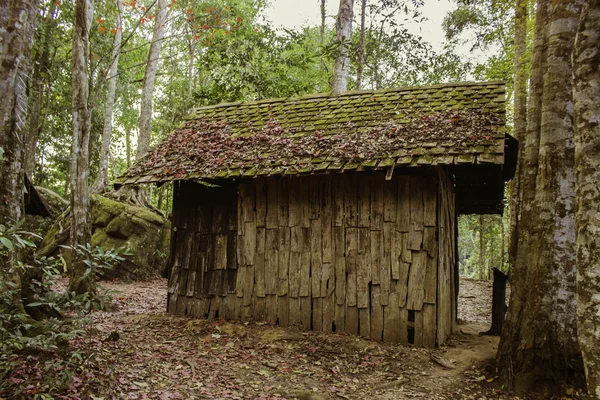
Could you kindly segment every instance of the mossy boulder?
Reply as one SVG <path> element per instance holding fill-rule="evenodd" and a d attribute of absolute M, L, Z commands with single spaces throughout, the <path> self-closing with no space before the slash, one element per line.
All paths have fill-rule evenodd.
<path fill-rule="evenodd" d="M 123 262 L 107 274 L 105 278 L 143 279 L 164 274 L 169 249 L 170 225 L 167 219 L 148 209 L 119 202 L 97 195 L 91 195 L 92 246 L 99 246 L 106 250 L 126 246 L 131 253 Z M 68 240 L 70 221 L 70 213 L 67 211 L 60 216 L 46 235 L 38 253 L 41 256 L 56 255 L 61 249 L 60 245 L 67 244 Z"/>

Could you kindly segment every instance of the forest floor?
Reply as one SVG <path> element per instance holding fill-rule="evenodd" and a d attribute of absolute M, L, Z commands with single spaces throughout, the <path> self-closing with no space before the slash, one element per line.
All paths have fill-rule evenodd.
<path fill-rule="evenodd" d="M 280 399 L 320 400 L 337 399 L 525 399 L 507 394 L 499 388 L 491 365 L 497 349 L 498 338 L 478 335 L 489 328 L 491 301 L 491 283 L 462 279 L 459 303 L 459 330 L 442 348 L 431 350 L 377 342 L 348 335 L 307 332 L 255 323 L 233 323 L 181 317 L 166 314 L 166 280 L 132 283 L 104 282 L 103 287 L 118 291 L 114 296 L 115 309 L 109 312 L 94 312 L 85 336 L 71 344 L 83 355 L 85 361 L 74 378 L 67 395 L 54 397 L 73 399 L 253 399 L 257 400 Z M 22 383 L 35 388 L 35 376 L 30 374 L 30 380 Z M 434 358 L 452 364 L 448 369 L 433 361 Z"/>

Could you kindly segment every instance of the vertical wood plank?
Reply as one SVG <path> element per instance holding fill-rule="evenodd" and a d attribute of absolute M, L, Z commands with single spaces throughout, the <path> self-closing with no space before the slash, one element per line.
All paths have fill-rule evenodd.
<path fill-rule="evenodd" d="M 296 326 L 301 328 L 301 320 L 302 322 L 301 313 L 301 303 L 299 297 L 295 298 L 288 297 L 289 307 L 288 324 L 291 326 Z"/>
<path fill-rule="evenodd" d="M 337 227 L 343 226 L 344 216 L 344 187 L 343 178 L 337 176 L 332 179 L 332 226 Z"/>
<path fill-rule="evenodd" d="M 312 220 L 313 219 L 318 219 L 320 216 L 321 207 L 320 204 L 320 191 L 319 178 L 311 176 L 304 179 L 308 182 L 308 201 L 309 199 L 308 208 L 308 218 Z"/>
<path fill-rule="evenodd" d="M 371 334 L 371 314 L 369 308 L 362 308 L 358 310 L 359 318 L 359 335 L 365 338 L 369 338 Z"/>
<path fill-rule="evenodd" d="M 400 269 L 402 249 L 402 233 L 395 229 L 392 232 L 391 258 L 391 276 L 393 280 L 398 280 L 400 277 Z"/>
<path fill-rule="evenodd" d="M 338 332 L 346 332 L 345 325 L 345 312 L 346 306 L 343 304 L 335 304 L 335 331 Z"/>
<path fill-rule="evenodd" d="M 423 192 L 424 214 L 424 226 L 429 227 L 435 227 L 437 223 L 437 180 L 433 177 L 427 177 L 423 183 Z"/>
<path fill-rule="evenodd" d="M 332 332 L 335 319 L 335 298 L 331 289 L 326 297 L 323 298 L 323 331 L 328 332 Z"/>
<path fill-rule="evenodd" d="M 427 253 L 423 251 L 413 252 L 412 257 L 413 261 L 410 268 L 408 285 L 407 306 L 408 310 L 421 310 L 422 308 L 424 297 L 424 282 L 427 263 Z"/>
<path fill-rule="evenodd" d="M 344 332 L 354 335 L 358 335 L 359 320 L 358 317 L 358 308 L 355 306 L 350 306 L 346 305 L 345 316 L 345 328 Z"/>
<path fill-rule="evenodd" d="M 414 313 L 415 317 L 414 324 L 414 345 L 418 347 L 422 347 L 423 345 L 423 315 L 422 311 L 415 311 Z"/>
<path fill-rule="evenodd" d="M 321 218 L 322 240 L 322 253 L 323 251 L 322 259 L 324 263 L 333 263 L 333 254 L 332 215 L 331 181 L 331 175 L 327 175 L 321 179 L 320 183 L 321 185 Z"/>
<path fill-rule="evenodd" d="M 243 222 L 254 222 L 255 196 L 255 185 L 252 183 L 242 183 L 239 185 L 240 197 L 242 200 L 241 204 L 242 208 Z"/>
<path fill-rule="evenodd" d="M 289 227 L 289 215 L 290 179 L 287 177 L 277 177 L 278 216 L 278 220 L 279 226 L 284 227 Z"/>
<path fill-rule="evenodd" d="M 299 293 L 300 297 L 311 297 L 311 281 L 310 277 L 311 263 L 311 252 L 304 251 L 300 253 L 301 260 L 300 261 L 300 284 Z"/>
<path fill-rule="evenodd" d="M 279 231 L 279 243 L 278 266 L 278 283 L 277 292 L 278 296 L 287 296 L 289 289 L 289 276 L 290 254 L 290 228 L 285 228 L 281 227 Z M 281 307 L 287 307 L 287 303 Z"/>
<path fill-rule="evenodd" d="M 245 279 L 243 283 L 244 287 L 243 295 L 243 299 L 242 306 L 246 307 L 250 306 L 252 299 L 254 287 L 253 277 L 254 275 L 254 266 L 250 265 L 245 267 L 246 270 L 245 275 Z"/>
<path fill-rule="evenodd" d="M 359 176 L 357 179 L 357 205 L 358 223 L 358 227 L 366 228 L 371 226 L 371 214 L 370 216 L 371 208 L 370 202 L 371 198 L 371 175 L 365 176 Z"/>
<path fill-rule="evenodd" d="M 310 277 L 312 289 L 312 297 L 321 297 L 321 284 L 323 271 L 322 260 L 322 246 L 321 223 L 320 219 L 313 219 L 309 221 L 311 226 L 310 241 L 311 258 L 310 273 Z"/>
<path fill-rule="evenodd" d="M 373 285 L 379 285 L 382 266 L 383 250 L 383 230 L 371 230 L 370 237 L 371 235 L 371 247 L 370 251 L 371 259 L 370 263 L 371 267 L 371 280 Z"/>
<path fill-rule="evenodd" d="M 431 348 L 435 347 L 437 331 L 436 326 L 436 306 L 431 304 L 424 304 L 422 312 L 423 325 L 422 330 L 423 346 Z"/>
<path fill-rule="evenodd" d="M 423 214 L 424 210 L 423 197 L 423 177 L 415 176 L 410 177 L 409 189 L 410 191 L 410 220 L 411 230 L 422 231 L 423 227 L 424 216 Z"/>
<path fill-rule="evenodd" d="M 371 324 L 370 337 L 375 340 L 380 341 L 383 339 L 383 308 L 380 302 L 380 287 L 377 285 L 373 285 L 371 293 Z"/>
<path fill-rule="evenodd" d="M 358 251 L 358 233 L 356 228 L 346 228 L 346 304 L 351 307 L 355 307 L 357 303 L 357 271 L 356 267 Z M 348 320 L 348 310 L 346 310 L 346 317 Z"/>
<path fill-rule="evenodd" d="M 254 276 L 255 294 L 257 297 L 264 298 L 266 293 L 265 292 L 265 252 L 257 252 L 255 256 L 254 267 Z"/>
<path fill-rule="evenodd" d="M 423 248 L 429 255 L 433 257 L 437 252 L 436 229 L 435 227 L 424 227 L 423 236 Z"/>
<path fill-rule="evenodd" d="M 267 198 L 266 221 L 266 227 L 270 229 L 278 227 L 278 216 L 279 206 L 278 202 L 279 196 L 279 190 L 277 186 L 277 179 L 275 177 L 267 179 Z"/>
<path fill-rule="evenodd" d="M 297 196 L 298 194 L 298 211 L 299 225 L 305 228 L 310 228 L 309 209 L 309 189 L 310 177 L 298 177 L 299 182 L 298 191 Z"/>
<path fill-rule="evenodd" d="M 312 300 L 312 329 L 318 332 L 323 330 L 323 298 L 313 297 Z"/>
<path fill-rule="evenodd" d="M 270 249 L 266 251 L 265 266 L 265 293 L 268 295 L 273 295 L 278 294 L 278 273 L 279 251 Z"/>
<path fill-rule="evenodd" d="M 427 256 L 426 265 L 426 270 L 424 280 L 424 303 L 436 304 L 437 294 L 437 258 L 435 257 Z"/>
<path fill-rule="evenodd" d="M 289 318 L 289 300 L 288 296 L 278 296 L 277 311 L 277 317 L 279 325 L 286 326 L 290 325 Z"/>
<path fill-rule="evenodd" d="M 279 296 L 270 294 L 265 297 L 266 309 L 265 319 L 270 325 L 274 325 L 277 323 L 278 297 Z"/>
<path fill-rule="evenodd" d="M 397 206 L 398 180 L 392 180 L 390 181 L 384 181 L 383 186 L 384 197 L 383 201 L 384 211 L 384 222 L 396 222 Z"/>
<path fill-rule="evenodd" d="M 383 174 L 373 174 L 371 190 L 371 230 L 383 230 L 384 194 L 384 185 Z"/>
<path fill-rule="evenodd" d="M 394 223 L 384 222 L 383 239 L 384 242 L 383 247 L 383 257 L 381 265 L 380 278 L 380 302 L 383 306 L 388 305 L 390 289 L 391 276 L 392 240 Z"/>
<path fill-rule="evenodd" d="M 358 228 L 358 252 L 356 262 L 357 295 L 357 305 L 359 309 L 364 309 L 369 307 L 370 297 L 371 267 L 371 256 L 370 252 L 371 244 L 370 236 L 371 232 L 369 228 Z"/>
<path fill-rule="evenodd" d="M 393 342 L 397 343 L 400 339 L 399 322 L 399 310 L 397 295 L 394 291 L 389 294 L 389 304 L 383 307 L 384 311 L 384 317 L 383 340 L 389 342 Z"/>
<path fill-rule="evenodd" d="M 298 298 L 300 295 L 300 272 L 302 260 L 302 252 L 296 251 L 290 251 L 289 276 L 289 298 Z M 291 308 L 292 303 L 290 303 Z"/>
<path fill-rule="evenodd" d="M 287 199 L 289 204 L 288 208 L 289 212 L 289 227 L 295 227 L 300 226 L 302 217 L 301 201 L 300 194 L 300 181 L 296 176 L 288 181 L 289 185 L 289 195 Z"/>
<path fill-rule="evenodd" d="M 256 235 L 257 231 L 255 227 L 254 222 L 245 222 L 245 233 L 242 237 L 243 253 L 242 259 L 244 260 L 245 265 L 252 265 L 254 261 L 254 257 L 256 250 L 257 243 L 256 240 Z"/>
<path fill-rule="evenodd" d="M 399 178 L 398 189 L 398 201 L 397 228 L 399 230 L 402 232 L 408 232 L 410 225 L 410 195 L 411 197 L 410 188 L 410 178 L 406 176 L 402 176 Z"/>
<path fill-rule="evenodd" d="M 344 175 L 342 179 L 344 196 L 343 198 L 344 204 L 344 226 L 347 228 L 353 228 L 357 227 L 358 223 L 358 189 L 356 183 L 356 177 L 353 175 Z"/>
<path fill-rule="evenodd" d="M 334 227 L 333 229 L 335 250 L 335 257 L 334 261 L 335 265 L 335 296 L 337 305 L 344 305 L 346 300 L 346 259 L 344 255 L 345 253 L 345 231 L 343 227 Z M 338 325 L 338 318 L 336 315 L 336 325 Z"/>
<path fill-rule="evenodd" d="M 400 307 L 399 310 L 399 343 L 403 345 L 408 345 L 408 324 L 409 326 L 408 319 L 408 310 L 404 307 Z"/>
<path fill-rule="evenodd" d="M 228 234 L 215 234 L 215 262 L 214 269 L 226 269 L 228 264 L 227 258 L 228 242 Z"/>
<path fill-rule="evenodd" d="M 300 308 L 301 313 L 300 318 L 300 325 L 301 329 L 306 330 L 310 330 L 312 321 L 312 297 L 300 297 Z"/>

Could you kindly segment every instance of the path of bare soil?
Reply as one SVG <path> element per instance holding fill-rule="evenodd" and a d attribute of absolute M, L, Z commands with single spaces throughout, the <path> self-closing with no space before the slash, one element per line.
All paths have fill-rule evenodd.
<path fill-rule="evenodd" d="M 234 323 L 179 317 L 165 314 L 166 280 L 155 281 L 132 283 L 106 282 L 104 286 L 119 292 L 113 297 L 118 309 L 111 312 L 95 312 L 86 336 L 73 344 L 87 356 L 84 375 L 75 378 L 68 399 L 253 399 L 257 400 L 280 399 L 320 400 L 335 399 L 515 399 L 494 387 L 494 374 L 485 364 L 495 356 L 498 338 L 477 335 L 488 328 L 491 287 L 488 283 L 462 280 L 459 316 L 461 322 L 460 331 L 444 346 L 434 351 L 377 342 L 347 335 L 303 332 L 290 328 L 273 327 L 258 323 Z M 455 368 L 445 368 L 432 360 L 432 356 L 443 363 L 450 362 Z"/>

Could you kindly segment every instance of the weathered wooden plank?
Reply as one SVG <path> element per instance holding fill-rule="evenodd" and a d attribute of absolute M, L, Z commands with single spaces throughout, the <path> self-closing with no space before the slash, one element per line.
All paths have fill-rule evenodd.
<path fill-rule="evenodd" d="M 430 256 L 434 256 L 437 252 L 436 227 L 429 227 L 425 226 L 423 233 L 423 248 Z"/>
<path fill-rule="evenodd" d="M 400 272 L 398 281 L 396 283 L 396 291 L 398 294 L 398 299 L 399 307 L 405 307 L 407 299 L 408 289 L 408 281 L 410 269 L 410 264 L 402 262 L 400 264 Z"/>
<path fill-rule="evenodd" d="M 419 250 L 422 248 L 423 240 L 423 230 L 418 230 L 416 226 L 411 222 L 411 225 L 409 229 L 408 238 L 408 248 L 411 250 Z"/>
<path fill-rule="evenodd" d="M 299 225 L 304 228 L 310 228 L 309 195 L 310 177 L 298 177 L 299 183 L 297 196 L 297 203 L 298 209 L 297 215 L 299 219 Z"/>
<path fill-rule="evenodd" d="M 185 295 L 189 297 L 193 297 L 194 293 L 196 277 L 197 272 L 194 270 L 190 269 L 188 272 L 187 287 L 185 293 Z"/>
<path fill-rule="evenodd" d="M 335 304 L 335 332 L 345 332 L 345 312 L 346 306 L 343 304 Z"/>
<path fill-rule="evenodd" d="M 256 230 L 256 252 L 264 253 L 266 249 L 266 229 L 263 227 L 257 227 Z"/>
<path fill-rule="evenodd" d="M 371 197 L 371 176 L 369 175 L 367 176 L 362 176 L 358 177 L 357 182 L 357 201 L 358 223 L 358 227 L 366 228 L 371 226 L 371 203 L 370 205 Z"/>
<path fill-rule="evenodd" d="M 411 230 L 422 231 L 423 229 L 424 220 L 423 187 L 423 183 L 424 177 L 414 176 L 410 178 L 410 182 L 409 186 L 410 190 L 410 220 Z"/>
<path fill-rule="evenodd" d="M 273 229 L 267 228 L 266 230 L 265 241 L 265 251 L 276 250 L 280 249 L 279 248 L 279 234 L 280 230 L 278 229 Z"/>
<path fill-rule="evenodd" d="M 344 188 L 345 186 L 341 177 L 335 177 L 332 181 L 332 226 L 336 227 L 343 226 L 344 218 Z"/>
<path fill-rule="evenodd" d="M 342 189 L 344 194 L 343 198 L 344 204 L 344 226 L 347 228 L 353 228 L 357 227 L 358 223 L 358 189 L 356 183 L 356 177 L 353 175 L 344 175 L 342 179 L 343 185 Z"/>
<path fill-rule="evenodd" d="M 312 300 L 312 329 L 315 331 L 323 331 L 323 299 L 321 298 L 313 297 Z"/>
<path fill-rule="evenodd" d="M 265 178 L 257 178 L 255 182 L 255 209 L 256 227 L 266 227 L 267 200 L 267 187 Z"/>
<path fill-rule="evenodd" d="M 225 204 L 214 204 L 213 207 L 212 217 L 211 224 L 211 233 L 227 233 L 229 226 L 229 207 Z"/>
<path fill-rule="evenodd" d="M 370 247 L 371 262 L 370 260 L 371 272 L 371 280 L 373 285 L 379 285 L 382 266 L 381 266 L 383 255 L 383 230 L 371 230 L 370 236 L 371 240 Z"/>
<path fill-rule="evenodd" d="M 398 184 L 397 180 L 392 180 L 390 181 L 384 181 L 383 186 L 383 214 L 384 222 L 396 222 L 397 206 L 397 200 Z"/>
<path fill-rule="evenodd" d="M 409 233 L 402 233 L 401 244 L 402 251 L 401 256 L 401 261 L 405 263 L 411 263 L 412 261 L 412 252 L 409 247 L 408 242 L 409 244 Z"/>
<path fill-rule="evenodd" d="M 314 219 L 310 220 L 311 227 L 310 242 L 311 260 L 310 277 L 312 288 L 312 297 L 321 297 L 321 284 L 323 271 L 322 260 L 321 221 L 318 219 Z"/>
<path fill-rule="evenodd" d="M 346 228 L 346 235 L 345 233 L 346 243 L 346 304 L 351 307 L 355 307 L 357 303 L 357 268 L 356 270 L 358 247 L 358 233 L 356 228 Z"/>
<path fill-rule="evenodd" d="M 437 330 L 436 311 L 436 306 L 431 304 L 423 304 L 422 317 L 423 322 L 422 329 L 423 346 L 431 348 L 435 347 L 436 341 Z"/>
<path fill-rule="evenodd" d="M 424 284 L 427 262 L 427 253 L 423 251 L 413 252 L 412 257 L 413 261 L 410 268 L 408 284 L 407 305 L 406 307 L 410 310 L 421 310 L 422 308 L 424 297 Z"/>
<path fill-rule="evenodd" d="M 383 174 L 372 174 L 371 197 L 370 211 L 371 213 L 371 230 L 382 230 L 383 228 L 384 197 L 384 185 Z"/>
<path fill-rule="evenodd" d="M 246 271 L 245 275 L 245 279 L 243 283 L 244 287 L 243 295 L 243 299 L 242 306 L 250 306 L 253 294 L 254 288 L 253 275 L 254 277 L 254 266 L 250 265 L 245 267 Z"/>
<path fill-rule="evenodd" d="M 236 282 L 236 295 L 239 299 L 244 297 L 245 286 L 245 282 L 247 279 L 246 274 L 247 276 L 247 267 L 245 266 L 240 266 L 237 271 Z"/>
<path fill-rule="evenodd" d="M 300 253 L 301 257 L 300 266 L 300 282 L 299 295 L 302 297 L 307 297 L 311 296 L 311 278 L 310 274 L 311 268 L 311 253 L 306 251 Z"/>
<path fill-rule="evenodd" d="M 332 216 L 332 210 L 331 175 L 326 175 L 320 180 L 321 192 L 321 217 L 320 215 L 322 234 L 322 255 L 324 263 L 333 263 L 333 242 L 332 225 L 333 221 Z"/>
<path fill-rule="evenodd" d="M 280 296 L 286 296 L 289 291 L 289 282 L 290 284 L 289 276 L 290 254 L 290 244 L 291 240 L 290 235 L 290 228 L 281 227 L 279 234 L 279 243 L 278 266 L 278 276 L 279 280 L 278 285 L 278 290 L 277 294 Z"/>
<path fill-rule="evenodd" d="M 298 298 L 300 295 L 300 274 L 302 259 L 302 252 L 296 251 L 290 251 L 289 276 L 289 297 L 294 298 Z"/>
<path fill-rule="evenodd" d="M 332 292 L 328 296 L 323 298 L 323 331 L 332 333 L 335 319 L 335 298 Z"/>
<path fill-rule="evenodd" d="M 384 222 L 383 237 L 383 255 L 380 273 L 380 301 L 381 305 L 388 305 L 389 299 L 391 277 L 392 239 L 393 235 L 394 223 Z"/>
<path fill-rule="evenodd" d="M 238 188 L 240 200 L 241 200 L 242 221 L 246 222 L 250 222 L 254 221 L 255 195 L 255 187 L 253 183 L 241 183 Z"/>
<path fill-rule="evenodd" d="M 429 227 L 435 227 L 437 224 L 437 180 L 433 177 L 427 177 L 423 182 L 423 192 L 424 214 L 424 226 Z"/>
<path fill-rule="evenodd" d="M 270 295 L 274 295 L 278 293 L 278 273 L 279 251 L 270 249 L 266 251 L 265 266 L 265 294 Z"/>
<path fill-rule="evenodd" d="M 406 308 L 400 307 L 399 310 L 399 343 L 403 345 L 409 345 L 408 336 L 408 311 Z"/>
<path fill-rule="evenodd" d="M 438 272 L 437 257 L 427 256 L 426 265 L 426 270 L 424 280 L 424 302 L 431 304 L 436 304 L 437 294 L 437 278 Z M 446 299 L 439 299 L 442 301 L 446 301 Z"/>
<path fill-rule="evenodd" d="M 320 291 L 320 296 L 318 297 L 324 298 L 328 296 L 334 292 L 334 288 L 335 274 L 334 265 L 331 263 L 322 263 Z"/>
<path fill-rule="evenodd" d="M 304 330 L 311 330 L 312 314 L 312 297 L 300 297 L 300 328 Z"/>
<path fill-rule="evenodd" d="M 358 332 L 359 330 L 359 335 L 365 338 L 369 338 L 371 334 L 371 313 L 369 308 L 359 308 L 358 313 L 359 321 L 359 325 Z"/>
<path fill-rule="evenodd" d="M 422 347 L 423 345 L 423 315 L 422 311 L 414 311 L 414 342 L 413 340 L 414 345 L 418 347 Z"/>
<path fill-rule="evenodd" d="M 280 326 L 287 326 L 290 324 L 289 319 L 289 300 L 288 296 L 278 296 L 277 311 L 277 318 Z"/>
<path fill-rule="evenodd" d="M 371 304 L 370 311 L 371 309 L 370 333 L 370 337 L 375 340 L 381 341 L 383 338 L 383 308 L 380 302 L 380 287 L 377 285 L 373 285 L 371 291 Z"/>
<path fill-rule="evenodd" d="M 309 177 L 305 178 L 308 182 L 308 218 L 312 220 L 320 218 L 321 207 L 320 202 L 320 192 L 319 177 Z"/>
<path fill-rule="evenodd" d="M 392 280 L 398 280 L 400 277 L 400 269 L 402 249 L 402 233 L 394 229 L 392 233 L 391 258 L 391 276 Z"/>
<path fill-rule="evenodd" d="M 291 228 L 291 242 L 290 249 L 293 251 L 310 251 L 311 238 L 310 229 L 308 228 L 303 228 L 299 226 L 295 226 Z"/>
<path fill-rule="evenodd" d="M 383 340 L 387 342 L 400 342 L 400 334 L 399 313 L 400 309 L 398 305 L 398 300 L 397 295 L 394 291 L 389 294 L 389 304 L 383 307 L 384 315 Z"/>
<path fill-rule="evenodd" d="M 264 298 L 266 293 L 265 292 L 265 252 L 258 252 L 255 254 L 254 269 L 254 276 L 255 294 L 257 297 Z"/>
<path fill-rule="evenodd" d="M 212 226 L 212 204 L 208 202 L 201 202 L 196 209 L 196 230 L 201 233 L 210 233 Z"/>
<path fill-rule="evenodd" d="M 278 206 L 278 220 L 279 226 L 284 227 L 289 227 L 289 212 L 290 184 L 290 179 L 286 177 L 277 178 Z"/>
<path fill-rule="evenodd" d="M 278 221 L 279 199 L 279 191 L 277 185 L 278 182 L 276 178 L 268 178 L 267 181 L 267 194 L 266 198 L 267 202 L 266 213 L 266 228 L 277 228 L 279 223 Z"/>
<path fill-rule="evenodd" d="M 254 261 L 254 257 L 256 250 L 257 244 L 257 240 L 256 236 L 257 232 L 254 222 L 245 222 L 245 234 L 241 237 L 243 249 L 242 259 L 245 265 L 252 265 Z"/>
<path fill-rule="evenodd" d="M 335 292 L 336 304 L 340 305 L 344 305 L 346 300 L 346 259 L 344 255 L 345 251 L 345 231 L 343 227 L 334 227 L 333 229 L 335 252 L 334 267 L 335 265 Z M 336 317 L 336 325 L 338 324 L 337 315 Z"/>
<path fill-rule="evenodd" d="M 358 228 L 358 251 L 356 268 L 357 270 L 357 303 L 359 308 L 368 308 L 370 300 L 371 265 L 371 256 L 370 252 L 371 248 L 371 230 L 366 226 L 365 228 Z"/>
<path fill-rule="evenodd" d="M 358 309 L 356 306 L 352 306 L 346 305 L 345 316 L 345 328 L 344 332 L 349 334 L 358 335 L 359 322 L 358 315 Z"/>
<path fill-rule="evenodd" d="M 215 247 L 214 251 L 215 257 L 215 262 L 214 269 L 226 269 L 228 264 L 227 258 L 228 242 L 228 234 L 215 234 Z"/>
<path fill-rule="evenodd" d="M 408 232 L 410 225 L 410 197 L 411 195 L 409 181 L 410 183 L 410 178 L 406 176 L 399 177 L 398 190 L 398 202 L 397 225 L 397 229 L 402 232 Z"/>
<path fill-rule="evenodd" d="M 301 313 L 301 306 L 300 297 L 294 298 L 288 297 L 289 309 L 288 322 L 290 326 L 296 326 L 301 328 L 301 320 L 302 322 Z"/>
<path fill-rule="evenodd" d="M 300 182 L 298 178 L 292 178 L 289 182 L 289 199 L 288 197 L 289 204 L 289 227 L 295 227 L 300 226 L 300 222 L 302 218 L 302 210 L 300 207 L 300 198 L 299 194 L 300 188 Z"/>
<path fill-rule="evenodd" d="M 236 255 L 237 247 L 238 249 L 237 242 L 237 233 L 234 231 L 229 231 L 227 235 L 227 241 L 226 258 L 227 256 L 226 264 L 226 268 L 231 270 L 235 270 L 238 268 L 238 264 Z"/>

